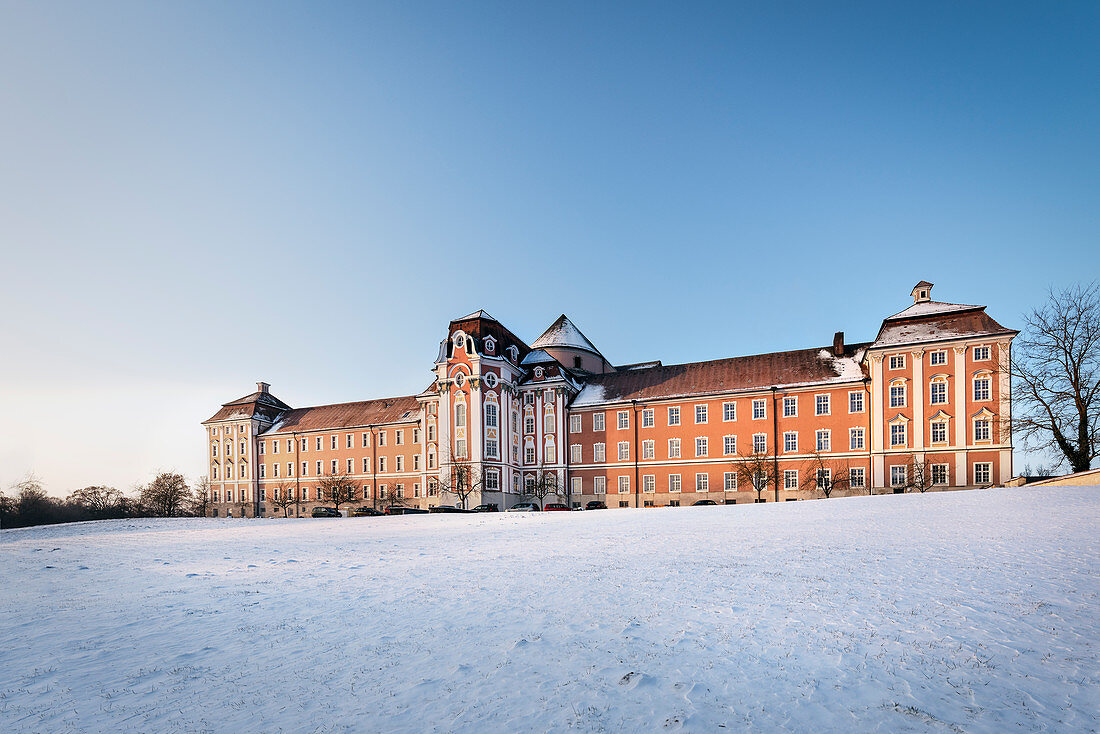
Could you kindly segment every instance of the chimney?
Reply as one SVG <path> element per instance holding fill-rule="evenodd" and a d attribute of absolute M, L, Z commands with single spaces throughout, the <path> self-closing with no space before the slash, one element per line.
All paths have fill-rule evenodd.
<path fill-rule="evenodd" d="M 834 333 L 833 344 L 833 352 L 836 357 L 844 357 L 844 331 L 839 331 Z"/>
<path fill-rule="evenodd" d="M 260 381 L 256 383 L 257 387 L 257 392 L 268 394 L 270 385 L 268 383 Z"/>

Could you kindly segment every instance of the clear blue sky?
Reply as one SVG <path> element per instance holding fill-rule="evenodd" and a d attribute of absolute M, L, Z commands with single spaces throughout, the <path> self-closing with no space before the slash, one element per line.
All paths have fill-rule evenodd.
<path fill-rule="evenodd" d="M 366 3 L 0 3 L 0 487 L 34 470 L 56 495 L 95 482 L 127 488 L 163 468 L 198 475 L 206 464 L 200 421 L 262 379 L 294 406 L 419 392 L 449 319 L 483 307 L 528 340 L 565 311 L 613 362 L 677 362 L 826 344 L 839 328 L 853 341 L 872 338 L 881 318 L 905 307 L 912 283 L 928 278 L 942 300 L 983 304 L 1008 327 L 1053 287 L 1100 274 L 1100 4 L 1096 3 Z"/>

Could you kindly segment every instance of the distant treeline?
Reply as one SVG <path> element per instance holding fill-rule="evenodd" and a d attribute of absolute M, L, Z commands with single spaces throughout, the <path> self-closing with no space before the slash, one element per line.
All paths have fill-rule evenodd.
<path fill-rule="evenodd" d="M 129 496 L 112 487 L 102 486 L 91 486 L 76 490 L 64 499 L 49 496 L 40 480 L 30 477 L 12 486 L 7 494 L 0 490 L 0 528 L 10 528 L 81 521 L 141 517 L 177 517 L 206 515 L 208 493 L 203 486 L 192 488 L 181 474 L 164 472 L 147 484 L 137 487 Z"/>

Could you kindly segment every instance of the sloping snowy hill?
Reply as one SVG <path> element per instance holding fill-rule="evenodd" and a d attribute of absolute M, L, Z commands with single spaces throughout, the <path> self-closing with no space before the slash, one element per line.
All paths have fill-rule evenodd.
<path fill-rule="evenodd" d="M 922 732 L 1095 731 L 1100 725 L 1100 582 L 1097 578 L 1100 493 L 1088 488 L 1025 488 L 757 505 L 537 514 L 441 515 L 326 520 L 182 520 L 116 521 L 0 532 L 4 603 L 0 604 L 0 727 L 6 732 L 549 731 L 757 730 Z"/>

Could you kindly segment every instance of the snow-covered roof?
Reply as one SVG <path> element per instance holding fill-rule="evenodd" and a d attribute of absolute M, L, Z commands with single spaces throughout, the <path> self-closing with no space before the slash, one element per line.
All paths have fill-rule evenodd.
<path fill-rule="evenodd" d="M 521 361 L 521 366 L 550 363 L 554 363 L 557 361 L 553 357 L 546 352 L 540 349 L 535 349 L 527 354 Z"/>
<path fill-rule="evenodd" d="M 925 301 L 916 303 L 900 312 L 888 317 L 886 321 L 901 319 L 916 318 L 925 316 L 979 309 L 984 307 L 974 305 L 956 304 L 933 301 Z"/>
<path fill-rule="evenodd" d="M 496 321 L 496 319 L 494 318 L 484 310 L 479 310 L 475 312 L 463 317 L 453 320 L 456 321 L 463 321 L 473 319 L 482 318 L 491 320 Z"/>
<path fill-rule="evenodd" d="M 591 341 L 570 321 L 566 315 L 562 314 L 541 336 L 532 343 L 532 348 L 543 348 L 552 347 L 581 349 L 599 355 L 599 351 Z"/>

